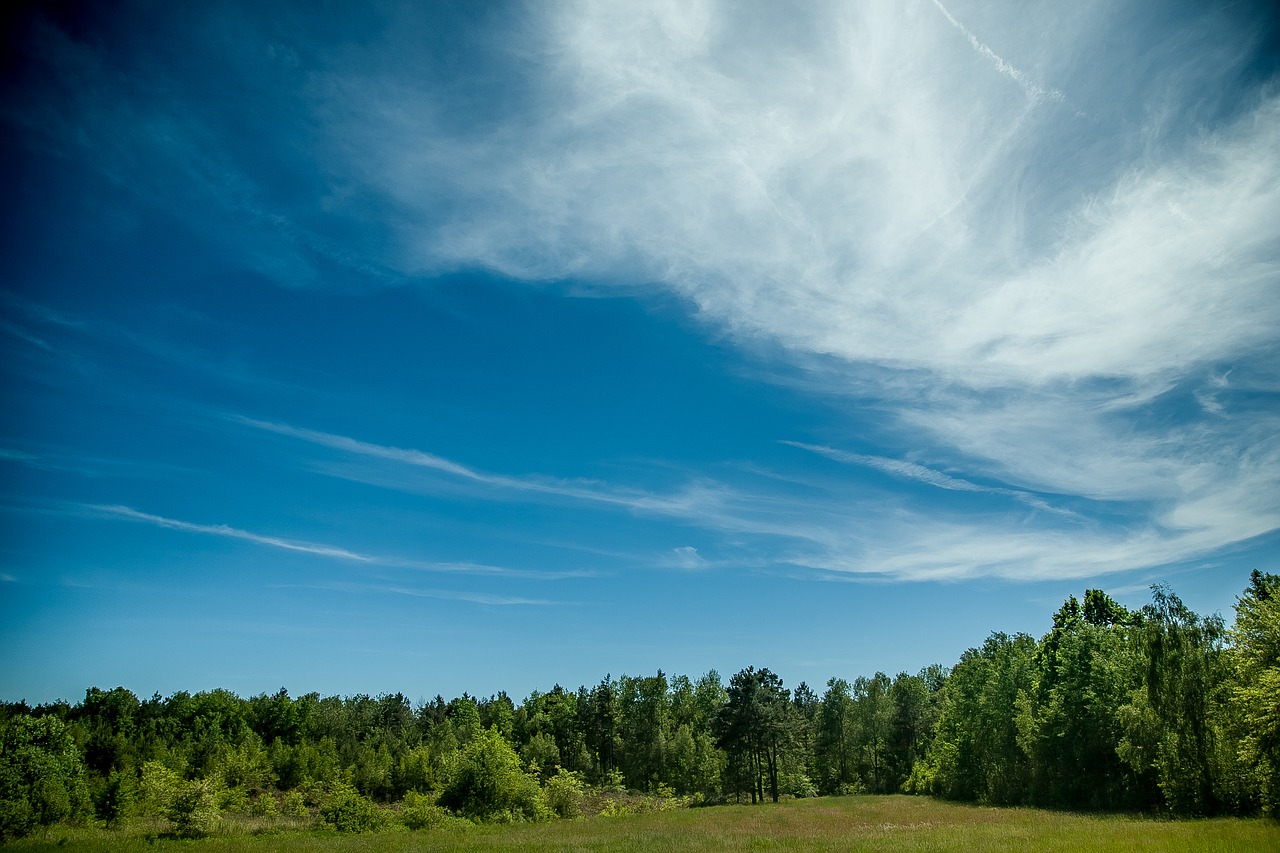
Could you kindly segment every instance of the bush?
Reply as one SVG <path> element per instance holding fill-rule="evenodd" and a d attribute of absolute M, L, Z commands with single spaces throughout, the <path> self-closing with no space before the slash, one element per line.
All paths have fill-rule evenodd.
<path fill-rule="evenodd" d="M 410 791 L 406 794 L 400 809 L 399 816 L 400 822 L 409 829 L 414 830 L 434 829 L 443 825 L 451 819 L 446 810 L 434 803 L 431 798 L 415 791 Z"/>
<path fill-rule="evenodd" d="M 303 793 L 299 791 L 291 791 L 283 796 L 280 810 L 283 815 L 294 817 L 300 817 L 304 818 L 309 816 L 309 814 Z"/>
<path fill-rule="evenodd" d="M 165 815 L 184 783 L 180 776 L 160 762 L 148 761 L 143 765 L 140 784 L 141 806 L 144 813 L 159 815 Z"/>
<path fill-rule="evenodd" d="M 96 815 L 110 826 L 117 824 L 131 808 L 137 797 L 137 784 L 132 774 L 113 771 L 93 795 Z"/>
<path fill-rule="evenodd" d="M 0 842 L 21 837 L 39 826 L 45 826 L 87 814 L 91 806 L 83 762 L 77 745 L 63 722 L 55 717 L 35 717 L 19 715 L 0 722 Z"/>
<path fill-rule="evenodd" d="M 440 796 L 440 804 L 464 816 L 479 821 L 539 820 L 551 816 L 536 779 L 524 773 L 518 755 L 497 730 L 491 728 L 478 733 L 466 746 L 459 757 L 454 777 Z"/>
<path fill-rule="evenodd" d="M 576 773 L 559 768 L 555 776 L 550 777 L 546 782 L 543 793 L 547 806 L 558 816 L 562 818 L 576 817 L 580 814 L 584 795 L 583 785 L 580 776 Z"/>
<path fill-rule="evenodd" d="M 208 780 L 202 779 L 189 782 L 182 786 L 174 797 L 167 811 L 167 815 L 174 825 L 176 833 L 182 837 L 197 838 L 212 834 L 216 829 L 220 819 L 218 804 L 218 791 L 216 785 Z"/>
<path fill-rule="evenodd" d="M 218 793 L 217 802 L 220 810 L 227 813 L 243 813 L 249 811 L 251 805 L 248 791 L 241 787 L 232 787 L 230 788 L 221 788 Z"/>
<path fill-rule="evenodd" d="M 21 838 L 30 833 L 36 827 L 36 816 L 34 810 L 26 798 L 7 798 L 0 800 L 0 843 L 4 843 Z"/>
<path fill-rule="evenodd" d="M 388 821 L 386 813 L 375 804 L 351 787 L 343 786 L 334 790 L 319 810 L 319 821 L 322 826 L 341 832 L 361 833 L 377 831 L 386 828 Z"/>
<path fill-rule="evenodd" d="M 278 815 L 278 809 L 275 797 L 270 792 L 261 792 L 253 801 L 251 805 L 251 812 L 256 815 L 266 817 Z"/>

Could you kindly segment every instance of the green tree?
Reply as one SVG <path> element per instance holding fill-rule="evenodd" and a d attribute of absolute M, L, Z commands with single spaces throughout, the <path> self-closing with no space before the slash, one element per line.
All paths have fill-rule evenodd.
<path fill-rule="evenodd" d="M 1152 603 L 1143 608 L 1136 636 L 1141 686 L 1132 691 L 1128 701 L 1119 711 L 1123 733 L 1119 746 L 1120 757 L 1140 774 L 1153 770 L 1166 805 L 1178 814 L 1211 814 L 1222 810 L 1228 793 L 1224 771 L 1228 753 L 1218 727 L 1223 715 L 1219 706 L 1227 672 L 1223 646 L 1225 630 L 1220 616 L 1200 618 L 1166 587 L 1154 586 Z"/>
<path fill-rule="evenodd" d="M 744 780 L 749 783 L 752 803 L 764 802 L 766 786 L 774 803 L 779 800 L 779 775 L 795 740 L 790 698 L 779 677 L 766 668 L 747 667 L 732 677 L 728 689 L 728 700 L 717 719 L 718 745 L 729 753 L 737 773 L 735 781 Z"/>
<path fill-rule="evenodd" d="M 855 680 L 853 687 L 853 707 L 856 724 L 855 734 L 859 774 L 870 791 L 880 794 L 897 789 L 897 783 L 889 774 L 889 749 L 893 712 L 890 694 L 891 682 L 883 672 L 877 672 L 872 678 L 860 677 Z"/>
<path fill-rule="evenodd" d="M 35 717 L 25 714 L 20 714 L 0 722 L 0 836 L 5 840 L 21 837 L 36 827 L 47 827 L 57 822 L 87 814 L 90 802 L 82 756 L 65 723 L 56 716 Z"/>
<path fill-rule="evenodd" d="M 483 729 L 470 740 L 460 754 L 455 774 L 440 796 L 440 804 L 463 816 L 478 820 L 509 819 L 539 819 L 546 816 L 546 808 L 536 779 L 523 772 L 519 756 L 496 729 Z"/>
<path fill-rule="evenodd" d="M 1252 573 L 1249 586 L 1235 603 L 1236 619 L 1230 633 L 1232 670 L 1229 699 L 1234 711 L 1238 756 L 1246 769 L 1263 811 L 1274 816 L 1280 814 L 1280 575 L 1259 572 L 1256 568 Z"/>
<path fill-rule="evenodd" d="M 886 790 L 898 790 L 905 782 L 915 762 L 923 756 L 931 739 L 933 727 L 936 721 L 936 709 L 929 683 L 924 674 L 912 675 L 901 673 L 893 680 L 889 693 L 892 712 L 886 773 Z"/>
<path fill-rule="evenodd" d="M 1035 657 L 1036 679 L 1034 686 L 1019 697 L 1019 741 L 1031 762 L 1031 800 L 1043 805 L 1074 808 L 1107 809 L 1145 806 L 1140 785 L 1130 769 L 1121 760 L 1117 752 L 1121 735 L 1119 711 L 1134 687 L 1130 630 L 1131 614 L 1101 591 L 1087 590 L 1083 610 L 1072 595 L 1054 617 L 1052 629 L 1041 640 Z"/>
<path fill-rule="evenodd" d="M 621 768 L 628 783 L 634 788 L 653 789 L 657 784 L 668 781 L 666 766 L 667 743 L 671 733 L 670 703 L 666 676 L 660 669 L 654 677 L 622 677 L 619 682 L 620 733 L 624 747 L 621 758 Z"/>
<path fill-rule="evenodd" d="M 610 772 L 618 768 L 623 745 L 620 726 L 621 706 L 616 683 L 608 675 L 587 695 L 582 720 L 585 741 L 594 760 L 597 781 L 605 779 Z"/>
<path fill-rule="evenodd" d="M 1029 762 L 1018 741 L 1017 715 L 1019 694 L 1033 687 L 1035 640 L 1021 633 L 1012 637 L 998 632 L 991 634 L 981 648 L 967 650 L 946 679 L 935 735 L 923 760 L 917 763 L 907 784 L 908 790 L 950 798 L 996 804 L 1018 804 L 1025 801 L 1029 783 Z"/>
<path fill-rule="evenodd" d="M 815 723 L 815 764 L 819 789 L 823 793 L 830 794 L 841 793 L 853 787 L 857 781 L 854 738 L 856 728 L 851 685 L 843 679 L 833 678 L 827 682 L 827 689 L 821 700 Z"/>
<path fill-rule="evenodd" d="M 84 747 L 84 762 L 89 771 L 104 779 L 112 773 L 134 765 L 133 743 L 137 735 L 136 719 L 139 709 L 139 701 L 133 693 L 120 686 L 104 692 L 96 687 L 86 691 L 85 699 L 72 716 L 84 725 L 88 734 Z"/>

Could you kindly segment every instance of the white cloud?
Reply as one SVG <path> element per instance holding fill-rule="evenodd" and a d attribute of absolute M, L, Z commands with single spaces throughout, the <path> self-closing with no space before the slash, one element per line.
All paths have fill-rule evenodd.
<path fill-rule="evenodd" d="M 143 512 L 123 505 L 85 505 L 85 509 L 111 517 L 141 522 L 168 529 L 245 541 L 264 546 L 338 560 L 375 566 L 451 574 L 461 574 L 477 576 L 512 576 L 526 579 L 553 580 L 591 576 L 590 572 L 568 571 L 539 572 L 466 562 L 438 562 L 365 554 L 330 545 L 263 535 L 222 524 L 210 525 L 189 522 Z"/>
<path fill-rule="evenodd" d="M 1054 506 L 1036 495 L 1023 491 L 996 486 L 983 485 L 949 475 L 910 461 L 863 454 L 857 454 L 828 447 L 787 440 L 782 443 L 806 450 L 846 464 L 859 465 L 875 469 L 894 476 L 923 483 L 946 490 L 983 493 L 1011 497 L 1037 509 L 1070 517 L 1076 516 L 1073 512 Z"/>
<path fill-rule="evenodd" d="M 763 339 L 802 359 L 825 357 L 829 368 L 816 394 L 872 398 L 902 442 L 955 475 L 883 455 L 844 460 L 955 492 L 995 491 L 1036 507 L 1034 493 L 1095 502 L 1125 525 L 1081 529 L 984 516 L 935 519 L 901 506 L 849 505 L 728 486 L 703 477 L 665 495 L 585 481 L 490 473 L 442 457 L 264 421 L 242 422 L 358 458 L 449 478 L 495 494 L 579 501 L 675 518 L 738 537 L 780 537 L 799 563 L 907 576 L 1097 572 L 1191 558 L 1280 526 L 1276 412 L 1238 405 L 1246 392 L 1212 378 L 1241 365 L 1274 394 L 1280 281 L 1280 102 L 1270 82 L 1243 91 L 1254 33 L 1218 15 L 1136 25 L 1125 4 L 810 3 L 798 5 L 584 1 L 534 5 L 483 46 L 511 64 L 485 67 L 508 89 L 519 87 L 521 105 L 471 118 L 478 92 L 442 86 L 410 61 L 411 10 L 390 11 L 387 41 L 328 53 L 299 88 L 324 176 L 329 230 L 307 231 L 208 137 L 214 124 L 141 123 L 152 133 L 142 144 L 114 116 L 145 107 L 126 82 L 79 57 L 111 97 L 75 116 L 127 182 L 139 151 L 160 152 L 195 200 L 211 200 L 349 268 L 431 273 L 477 267 L 528 280 L 578 279 L 603 288 L 658 284 L 686 297 L 704 319 L 747 345 Z M 365 257 L 313 235 L 379 232 Z M 356 474 L 406 488 L 407 482 L 364 467 Z M 259 536 L 274 547 L 311 547 Z"/>
<path fill-rule="evenodd" d="M 987 45 L 953 16 L 947 8 L 938 0 L 931 0 L 954 27 L 964 35 L 974 49 L 993 62 L 999 72 L 1008 76 L 1019 84 L 1034 100 L 1044 100 L 1063 101 L 1065 96 L 1059 90 L 1048 90 L 1033 81 L 1022 71 L 1008 64 Z"/>
<path fill-rule="evenodd" d="M 692 546 L 681 546 L 672 550 L 670 564 L 676 568 L 693 570 L 705 568 L 708 564 L 705 558 L 701 556 L 696 548 Z"/>
<path fill-rule="evenodd" d="M 182 521 L 142 512 L 126 506 L 114 505 L 87 505 L 88 509 L 110 516 L 147 523 L 164 528 L 242 540 L 269 547 L 359 563 L 377 562 L 375 558 L 332 546 L 261 535 L 225 525 L 207 525 Z"/>
<path fill-rule="evenodd" d="M 705 505 L 717 502 L 712 491 L 695 486 L 665 495 L 625 488 L 619 488 L 588 480 L 566 480 L 540 476 L 514 476 L 481 471 L 437 455 L 417 450 L 378 445 L 349 437 L 305 428 L 233 415 L 230 419 L 243 424 L 356 456 L 392 462 L 413 469 L 423 469 L 449 475 L 461 481 L 487 487 L 490 493 L 522 495 L 526 497 L 558 498 L 600 504 L 647 513 L 678 516 L 690 512 L 695 501 Z M 408 481 L 366 468 L 330 469 L 331 473 L 390 487 L 413 491 L 425 487 L 421 480 Z"/>

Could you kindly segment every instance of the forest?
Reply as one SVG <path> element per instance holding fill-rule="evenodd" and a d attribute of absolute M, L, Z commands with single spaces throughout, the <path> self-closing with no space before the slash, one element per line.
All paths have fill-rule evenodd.
<path fill-rule="evenodd" d="M 820 693 L 803 682 L 790 689 L 768 668 L 745 667 L 724 682 L 718 673 L 605 677 L 595 685 L 535 692 L 518 703 L 506 694 L 412 702 L 403 694 L 292 697 L 285 689 L 244 699 L 224 689 L 140 698 L 128 690 L 90 688 L 78 704 L 0 704 L 0 840 L 11 840 L 56 823 L 98 823 L 110 827 L 147 818 L 175 835 L 200 837 L 234 815 L 293 816 L 298 825 L 360 831 L 395 825 L 417 830 L 455 821 L 543 820 L 647 802 L 664 806 L 767 801 L 848 793 L 911 793 L 974 803 L 1173 815 L 1280 815 L 1280 576 L 1255 570 L 1236 602 L 1233 623 L 1192 612 L 1167 586 L 1153 586 L 1150 604 L 1131 611 L 1098 589 L 1064 601 L 1043 638 L 995 632 L 949 667 L 931 666 L 918 673 L 829 679 Z"/>

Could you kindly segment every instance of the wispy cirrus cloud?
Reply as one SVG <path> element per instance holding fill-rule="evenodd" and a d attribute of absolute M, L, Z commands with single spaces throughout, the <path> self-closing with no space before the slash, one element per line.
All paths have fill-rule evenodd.
<path fill-rule="evenodd" d="M 140 522 L 168 529 L 245 541 L 268 547 L 342 561 L 373 566 L 465 575 L 517 577 L 531 579 L 549 580 L 594 576 L 590 571 L 529 571 L 476 563 L 428 561 L 361 553 L 331 545 L 265 535 L 221 524 L 200 524 L 148 513 L 124 505 L 87 505 L 83 507 L 96 514 L 126 520 Z"/>
<path fill-rule="evenodd" d="M 1032 80 L 1022 71 L 1006 62 L 987 45 L 953 16 L 949 10 L 938 0 L 931 0 L 956 30 L 962 33 L 977 52 L 991 60 L 999 72 L 1008 76 L 1016 82 L 1034 99 L 1060 101 L 1064 99 L 1063 93 L 1055 89 L 1046 89 Z"/>
<path fill-rule="evenodd" d="M 988 492 L 1005 493 L 1011 490 L 982 486 L 963 480 L 912 462 L 871 455 L 853 453 L 824 446 L 783 439 L 780 443 L 806 450 L 840 462 L 870 467 L 892 475 L 906 478 L 944 489 L 959 491 Z"/>
<path fill-rule="evenodd" d="M 685 298 L 705 323 L 750 349 L 763 341 L 797 363 L 820 357 L 829 368 L 804 393 L 853 408 L 869 400 L 904 444 L 945 462 L 948 475 L 883 454 L 847 461 L 952 492 L 1004 494 L 1038 509 L 1036 493 L 1095 503 L 1098 535 L 1077 540 L 1078 564 L 1096 571 L 1200 555 L 1280 527 L 1275 405 L 1277 351 L 1280 191 L 1280 98 L 1258 59 L 1258 30 L 1241 9 L 1188 9 L 1153 20 L 1141 3 L 967 5 L 961 2 L 763 4 L 582 2 L 528 6 L 475 40 L 474 60 L 515 95 L 485 109 L 467 80 L 445 79 L 421 61 L 422 11 L 406 6 L 361 13 L 371 40 L 334 50 L 293 50 L 245 9 L 219 12 L 236 26 L 203 27 L 184 47 L 211 66 L 274 83 L 251 104 L 179 111 L 87 46 L 48 36 L 68 98 L 9 105 L 6 116 L 64 141 L 83 137 L 119 183 L 178 190 L 193 207 L 259 223 L 250 250 L 256 267 L 291 283 L 308 282 L 318 259 L 383 280 L 478 268 L 524 280 L 580 282 L 601 289 L 659 285 Z M 356 457 L 450 478 L 498 494 L 572 501 L 682 518 L 712 530 L 780 539 L 776 554 L 863 571 L 927 572 L 932 548 L 955 573 L 1063 572 L 1061 531 L 1053 524 L 1007 529 L 990 514 L 937 522 L 920 515 L 897 552 L 871 506 L 846 514 L 832 495 L 805 498 L 698 478 L 666 495 L 595 482 L 500 474 L 430 454 L 248 418 L 243 423 Z M 259 141 L 286 169 L 301 150 L 327 190 L 290 195 L 272 189 L 273 168 L 241 159 L 221 113 L 266 105 L 288 119 Z M 1263 379 L 1260 392 L 1217 385 L 1212 378 L 1246 368 Z M 986 553 L 985 541 L 1004 541 L 1006 557 Z"/>
<path fill-rule="evenodd" d="M 463 481 L 489 487 L 493 492 L 580 501 L 657 514 L 677 515 L 690 511 L 693 500 L 714 501 L 714 490 L 696 489 L 663 495 L 633 489 L 612 487 L 606 484 L 584 480 L 567 480 L 538 476 L 516 476 L 486 472 L 425 451 L 376 444 L 345 436 L 281 423 L 231 415 L 231 420 L 245 425 L 358 457 L 388 461 L 410 468 L 442 473 Z"/>
<path fill-rule="evenodd" d="M 553 600 L 462 591 L 416 588 L 371 584 L 347 583 L 330 583 L 328 584 L 309 584 L 304 588 L 334 591 L 345 593 L 362 593 L 389 594 L 401 596 L 463 602 L 489 606 L 547 606 L 565 603 Z"/>
<path fill-rule="evenodd" d="M 261 535 L 226 525 L 209 525 L 182 521 L 139 511 L 123 505 L 87 505 L 86 509 L 112 517 L 141 522 L 169 529 L 241 540 L 278 549 L 359 563 L 374 563 L 376 558 L 333 546 Z"/>
<path fill-rule="evenodd" d="M 1015 579 L 1083 578 L 1186 560 L 1266 532 L 1272 523 L 1264 510 L 1269 497 L 1256 477 L 1243 480 L 1231 491 L 1188 490 L 1181 500 L 1166 500 L 1155 507 L 1135 506 L 1131 497 L 1112 510 L 1109 496 L 1093 496 L 1096 503 L 1089 514 L 1054 506 L 1033 493 L 1007 487 L 982 485 L 903 460 L 846 452 L 823 446 L 790 441 L 782 442 L 847 464 L 867 467 L 947 491 L 1013 498 L 1057 521 L 1030 525 L 1025 514 L 994 513 L 986 506 L 916 507 L 908 497 L 867 488 L 858 478 L 823 486 L 798 480 L 794 488 L 780 493 L 772 477 L 732 484 L 707 481 L 678 489 L 672 496 L 648 495 L 642 500 L 600 500 L 594 491 L 577 489 L 513 489 L 528 500 L 567 499 L 675 519 L 712 535 L 717 557 L 710 559 L 692 545 L 674 548 L 659 565 L 686 569 L 728 565 L 762 571 L 801 569 L 862 579 L 951 580 L 987 576 Z M 515 477 L 481 472 L 422 451 L 376 446 L 347 437 L 274 424 L 269 430 L 358 455 L 386 459 L 411 469 L 424 457 L 431 460 L 426 467 L 490 486 L 489 499 L 509 500 Z M 1280 460 L 1258 460 L 1257 470 L 1265 479 Z M 382 483 L 392 488 L 413 488 L 391 479 Z M 1120 523 L 1101 520 L 1108 514 L 1122 514 Z M 270 423 L 240 419 L 250 426 Z"/>
<path fill-rule="evenodd" d="M 1011 497 L 1034 508 L 1070 517 L 1076 517 L 1072 511 L 1055 506 L 1038 496 L 1025 491 L 996 486 L 983 485 L 949 475 L 910 461 L 848 452 L 829 447 L 788 440 L 780 442 L 844 463 L 869 467 L 891 475 L 923 483 L 945 490 L 982 493 Z"/>

